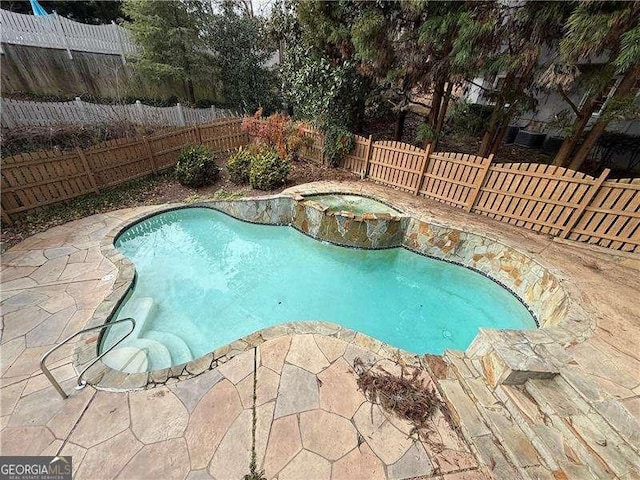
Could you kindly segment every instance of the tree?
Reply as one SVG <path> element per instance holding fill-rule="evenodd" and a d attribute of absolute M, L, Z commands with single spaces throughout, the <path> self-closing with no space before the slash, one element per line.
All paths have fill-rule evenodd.
<path fill-rule="evenodd" d="M 565 34 L 560 43 L 560 65 L 552 65 L 540 81 L 544 86 L 555 88 L 569 106 L 575 118 L 569 134 L 565 139 L 554 159 L 554 165 L 563 166 L 578 170 L 610 121 L 625 115 L 636 115 L 638 110 L 634 105 L 634 92 L 638 90 L 637 80 L 640 76 L 640 28 L 638 24 L 640 16 L 640 2 L 600 2 L 581 2 L 567 20 Z M 568 91 L 571 87 L 584 88 L 587 93 L 580 105 L 571 100 Z M 585 133 L 594 112 L 601 107 L 601 98 L 609 96 L 602 113 L 589 131 Z M 613 93 L 609 92 L 613 83 Z M 583 143 L 578 146 L 583 137 Z"/>
<path fill-rule="evenodd" d="M 342 40 L 337 36 L 331 40 L 325 34 L 332 29 L 335 15 L 344 15 L 352 6 L 348 3 L 283 1 L 276 4 L 272 12 L 272 35 L 283 47 L 283 59 L 280 72 L 283 99 L 295 117 L 314 121 L 322 129 L 333 127 L 357 130 L 362 122 L 367 86 L 365 79 L 357 69 L 357 63 L 352 57 L 352 52 L 341 51 Z"/>
<path fill-rule="evenodd" d="M 536 75 L 540 68 L 542 55 L 561 37 L 561 28 L 572 7 L 571 2 L 545 2 L 527 1 L 516 4 L 493 2 L 478 4 L 462 17 L 460 32 L 454 43 L 454 66 L 491 78 L 500 78 L 498 88 L 487 90 L 486 95 L 493 103 L 493 109 L 484 132 L 478 155 L 485 156 L 496 152 L 502 142 L 510 121 L 515 115 L 534 108 L 536 103 Z"/>
<path fill-rule="evenodd" d="M 267 36 L 264 19 L 250 15 L 244 8 L 237 10 L 232 3 L 224 3 L 220 13 L 212 15 L 206 26 L 206 44 L 213 53 L 213 61 L 216 68 L 216 74 L 225 103 L 231 107 L 239 107 L 252 112 L 261 107 L 268 111 L 276 109 L 279 105 L 276 73 L 265 66 L 275 49 Z"/>
<path fill-rule="evenodd" d="M 125 0 L 123 7 L 125 12 L 132 19 L 126 25 L 140 49 L 140 53 L 134 58 L 133 67 L 147 78 L 160 82 L 170 79 L 177 80 L 183 83 L 187 100 L 191 103 L 195 103 L 194 82 L 211 77 L 213 63 L 211 55 L 205 48 L 206 44 L 203 33 L 210 12 L 206 4 L 198 0 L 165 1 L 157 0 Z"/>

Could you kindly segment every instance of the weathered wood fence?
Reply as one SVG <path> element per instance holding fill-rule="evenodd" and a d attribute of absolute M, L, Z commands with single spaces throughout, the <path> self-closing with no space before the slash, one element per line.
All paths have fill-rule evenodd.
<path fill-rule="evenodd" d="M 220 109 L 215 107 L 196 109 L 183 106 L 179 103 L 172 107 L 156 107 L 145 105 L 138 101 L 133 104 L 126 105 L 114 104 L 94 104 L 77 99 L 75 101 L 63 102 L 46 102 L 24 101 L 9 99 L 2 99 L 0 105 L 2 126 L 9 128 L 32 126 L 69 125 L 93 125 L 120 122 L 128 122 L 141 125 L 152 125 L 183 126 L 206 123 L 219 118 L 236 117 L 239 113 L 226 109 Z"/>
<path fill-rule="evenodd" d="M 405 143 L 389 141 L 376 141 L 356 135 L 355 149 L 342 160 L 341 167 L 381 184 L 390 186 L 527 229 L 557 237 L 580 241 L 629 252 L 640 252 L 640 179 L 607 180 L 609 169 L 596 178 L 576 171 L 544 164 L 516 163 L 492 164 L 493 159 L 458 153 L 431 152 Z M 322 135 L 310 129 L 306 133 L 313 138 L 313 144 L 302 152 L 303 158 L 323 163 L 322 148 Z"/>
<path fill-rule="evenodd" d="M 1 173 L 1 201 L 3 221 L 11 223 L 10 215 L 70 199 L 129 181 L 139 177 L 164 170 L 175 165 L 180 150 L 187 144 L 205 144 L 215 152 L 232 150 L 250 141 L 241 128 L 241 118 L 218 120 L 208 124 L 179 128 L 167 133 L 112 140 L 98 144 L 90 148 L 71 151 L 41 151 L 3 158 Z"/>
<path fill-rule="evenodd" d="M 573 170 L 541 164 L 518 163 L 492 164 L 493 159 L 458 153 L 433 152 L 400 142 L 382 141 L 356 136 L 355 149 L 343 159 L 341 167 L 373 181 L 544 234 L 598 245 L 628 252 L 640 253 L 640 180 L 607 180 L 608 169 L 596 178 Z M 66 152 L 44 151 L 10 157 L 2 159 L 2 190 L 1 201 L 3 222 L 11 222 L 10 215 L 80 196 L 173 166 L 181 149 L 189 143 L 203 143 L 217 152 L 234 149 L 249 142 L 249 138 L 241 128 L 242 118 L 220 119 L 209 124 L 179 128 L 169 133 L 104 142 L 91 148 Z M 323 134 L 308 128 L 306 134 L 313 138 L 313 142 L 302 151 L 301 157 L 323 163 Z"/>
<path fill-rule="evenodd" d="M 131 39 L 127 30 L 113 23 L 108 25 L 90 25 L 69 20 L 54 13 L 46 16 L 25 15 L 4 10 L 0 10 L 0 22 L 3 26 L 0 30 L 0 41 L 4 43 L 66 50 L 69 58 L 73 58 L 73 51 L 81 51 L 108 54 L 120 55 L 124 63 L 125 56 L 137 52 L 137 47 Z"/>

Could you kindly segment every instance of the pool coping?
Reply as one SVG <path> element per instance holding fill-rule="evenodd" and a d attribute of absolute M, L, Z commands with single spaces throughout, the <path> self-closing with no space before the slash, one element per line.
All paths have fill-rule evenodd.
<path fill-rule="evenodd" d="M 194 377 L 225 363 L 234 357 L 269 340 L 285 335 L 298 334 L 318 334 L 338 338 L 368 349 L 384 358 L 392 360 L 402 359 L 407 364 L 420 364 L 421 356 L 398 348 L 362 333 L 325 321 L 297 321 L 271 326 L 252 333 L 186 363 L 150 372 L 126 373 L 114 369 L 99 360 L 85 374 L 86 382 L 98 389 L 111 391 L 138 390 L 166 384 L 170 380 L 178 381 Z M 134 264 L 115 248 L 115 241 L 125 230 L 142 221 L 157 214 L 187 208 L 209 208 L 249 223 L 260 223 L 236 217 L 214 206 L 226 203 L 288 198 L 299 202 L 305 198 L 299 191 L 286 191 L 281 194 L 226 200 L 161 205 L 120 223 L 104 236 L 100 245 L 100 251 L 116 268 L 116 278 L 111 293 L 102 301 L 84 328 L 103 325 L 109 322 L 128 293 L 135 286 L 136 276 Z M 539 332 L 544 331 L 547 335 L 543 343 L 548 343 L 548 336 L 566 344 L 583 342 L 593 332 L 595 322 L 574 299 L 575 292 L 569 292 L 562 286 L 569 303 L 566 317 L 554 326 L 540 326 L 535 315 L 539 328 L 532 330 L 496 330 L 481 328 L 478 337 L 484 334 L 498 335 L 501 331 L 507 336 L 517 333 L 517 337 L 535 343 Z M 73 365 L 78 373 L 95 360 L 103 333 L 82 335 L 75 346 Z M 385 248 L 405 248 L 421 255 L 456 264 L 476 271 L 507 289 L 531 311 L 528 304 L 508 286 L 472 266 L 416 251 L 402 244 Z M 308 193 L 341 193 L 366 196 L 357 191 L 333 187 L 334 191 Z M 513 246 L 470 229 L 469 233 L 489 239 L 516 251 Z M 262 223 L 275 226 L 290 226 L 307 235 L 316 238 L 288 223 Z M 402 218 L 416 218 L 390 203 L 391 207 L 403 213 Z M 542 266 L 556 276 L 561 275 L 549 266 Z M 519 252 L 525 256 L 531 258 L 527 253 Z M 436 223 L 430 218 L 429 223 Z M 385 217 L 389 214 L 379 214 Z"/>

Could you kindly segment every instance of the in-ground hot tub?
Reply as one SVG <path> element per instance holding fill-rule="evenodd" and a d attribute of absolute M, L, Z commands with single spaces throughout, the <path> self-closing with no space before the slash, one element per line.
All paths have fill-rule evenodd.
<path fill-rule="evenodd" d="M 134 288 L 117 313 L 116 318 L 134 317 L 137 324 L 133 335 L 105 357 L 104 362 L 112 368 L 130 373 L 155 370 L 185 363 L 252 333 L 283 323 L 310 319 L 331 322 L 376 338 L 392 346 L 413 353 L 442 353 L 445 348 L 465 349 L 481 327 L 523 329 L 537 328 L 528 309 L 510 292 L 483 275 L 461 266 L 423 256 L 403 248 L 371 249 L 346 248 L 311 238 L 292 228 L 252 224 L 235 219 L 209 208 L 184 208 L 154 215 L 125 230 L 116 240 L 116 247 L 136 265 L 137 277 Z M 294 221 L 310 208 L 321 213 L 321 228 L 342 215 L 319 210 L 304 200 L 293 205 Z M 113 327 L 102 339 L 103 349 L 112 345 L 128 330 L 126 324 Z M 368 226 L 367 214 L 351 216 L 345 219 Z"/>
<path fill-rule="evenodd" d="M 359 195 L 334 193 L 329 194 L 305 195 L 303 198 L 307 201 L 315 202 L 327 208 L 327 212 L 344 212 L 351 213 L 355 215 L 374 214 L 387 214 L 393 216 L 399 216 L 403 214 L 396 209 L 380 201 L 367 197 Z"/>
<path fill-rule="evenodd" d="M 379 249 L 397 247 L 402 245 L 404 227 L 407 220 L 400 211 L 384 203 L 367 197 L 350 194 L 321 194 L 295 197 L 292 225 L 299 230 L 315 238 L 319 238 L 339 245 L 371 249 Z"/>

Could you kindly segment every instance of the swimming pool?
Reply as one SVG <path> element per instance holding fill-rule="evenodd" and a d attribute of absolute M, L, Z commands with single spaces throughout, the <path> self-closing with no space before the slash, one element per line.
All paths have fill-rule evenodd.
<path fill-rule="evenodd" d="M 128 228 L 117 239 L 115 247 L 134 262 L 137 274 L 135 286 L 116 313 L 116 318 L 134 317 L 137 321 L 136 332 L 103 360 L 107 365 L 128 372 L 154 370 L 186 362 L 251 333 L 279 323 L 306 320 L 320 320 L 336 323 L 410 352 L 441 354 L 445 348 L 465 349 L 478 332 L 479 327 L 521 329 L 536 328 L 535 321 L 524 305 L 506 289 L 475 271 L 453 264 L 425 257 L 403 248 L 372 250 L 346 248 L 313 239 L 290 227 L 246 223 L 209 208 L 187 208 L 157 214 Z M 129 327 L 114 327 L 103 337 L 102 348 L 113 344 Z"/>

